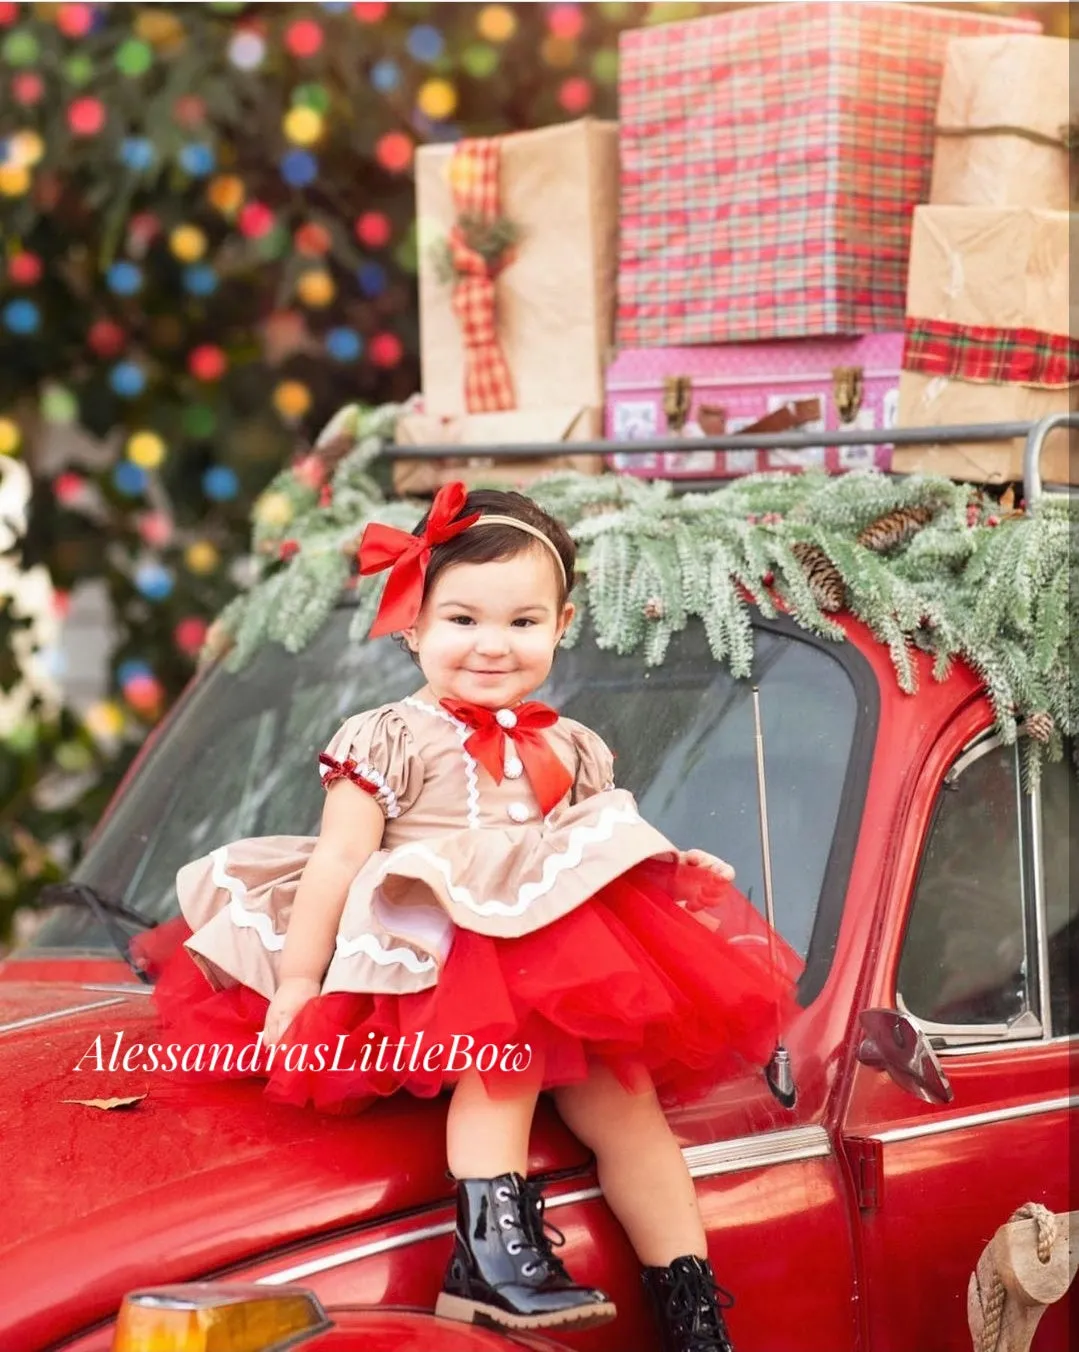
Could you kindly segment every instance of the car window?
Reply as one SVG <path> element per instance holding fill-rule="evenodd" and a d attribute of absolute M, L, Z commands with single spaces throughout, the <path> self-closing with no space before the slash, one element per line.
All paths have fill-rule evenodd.
<path fill-rule="evenodd" d="M 1076 898 L 1068 877 L 1069 849 L 1076 827 L 1074 781 L 1067 761 L 1045 765 L 1036 799 L 1021 792 L 1018 747 L 992 742 L 972 752 L 967 763 L 959 762 L 940 791 L 915 890 L 897 978 L 899 1000 L 915 1017 L 936 1025 L 1008 1025 L 1028 1015 L 1041 1020 L 1033 842 L 1039 815 L 1052 1033 L 1076 1032 L 1073 992 L 1076 973 Z"/>
<path fill-rule="evenodd" d="M 1070 874 L 1070 855 L 1079 836 L 1079 804 L 1070 753 L 1064 760 L 1044 767 L 1041 790 L 1041 814 L 1043 873 L 1046 903 L 1052 1027 L 1055 1035 L 1079 1035 L 1079 893 Z"/>
<path fill-rule="evenodd" d="M 179 866 L 222 843 L 247 835 L 312 834 L 323 806 L 316 757 L 346 716 L 405 695 L 422 685 L 422 677 L 408 656 L 392 644 L 348 642 L 349 611 L 340 610 L 307 649 L 295 656 L 267 646 L 239 674 L 217 669 L 194 691 L 150 753 L 77 870 L 76 877 L 160 920 L 176 913 L 174 879 Z M 635 793 L 644 815 L 682 848 L 700 847 L 732 862 L 742 890 L 764 910 L 750 684 L 735 679 L 709 652 L 703 627 L 695 623 L 675 637 L 665 665 L 648 670 L 639 658 L 600 651 L 586 635 L 576 648 L 560 653 L 550 680 L 537 695 L 599 732 L 616 752 L 616 782 Z M 810 640 L 790 622 L 763 622 L 756 636 L 756 678 L 761 688 L 777 925 L 800 956 L 818 949 L 825 971 L 834 945 L 839 909 L 821 906 L 822 895 L 844 892 L 850 860 L 834 845 L 840 821 L 853 839 L 868 772 L 868 752 L 858 780 L 851 772 L 857 730 L 868 718 L 875 723 L 876 699 L 857 694 L 850 667 L 856 663 L 862 680 L 874 679 L 854 647 Z M 85 946 L 95 933 L 91 917 L 64 909 L 46 920 L 35 940 L 37 946 Z"/>
<path fill-rule="evenodd" d="M 1031 986 L 1033 980 L 1022 886 L 1016 747 L 993 746 L 942 787 L 922 862 L 899 969 L 898 989 L 905 1006 L 918 1018 L 942 1024 L 1003 1024 L 1036 1006 Z"/>

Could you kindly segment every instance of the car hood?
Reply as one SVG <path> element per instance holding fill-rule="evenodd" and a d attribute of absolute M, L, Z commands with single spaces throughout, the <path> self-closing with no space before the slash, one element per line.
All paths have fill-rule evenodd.
<path fill-rule="evenodd" d="M 445 1101 L 396 1097 L 348 1119 L 268 1103 L 256 1081 L 189 1087 L 166 1075 L 108 1065 L 119 1036 L 121 1052 L 159 1040 L 150 999 L 140 989 L 6 980 L 0 981 L 0 1157 L 5 1195 L 0 1214 L 0 1260 L 5 1298 L 0 1303 L 0 1347 L 38 1348 L 115 1313 L 122 1294 L 136 1285 L 193 1280 L 306 1239 L 447 1200 L 451 1193 L 444 1148 Z M 587 1153 L 553 1120 L 537 1125 L 538 1169 L 585 1167 Z M 79 1101 L 134 1098 L 129 1106 L 98 1107 Z"/>

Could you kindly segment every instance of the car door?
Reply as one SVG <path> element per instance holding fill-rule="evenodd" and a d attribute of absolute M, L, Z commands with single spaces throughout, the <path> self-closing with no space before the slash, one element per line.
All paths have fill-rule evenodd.
<path fill-rule="evenodd" d="M 1072 769 L 1066 762 L 1046 766 L 1040 788 L 1031 796 L 1021 789 L 1022 742 L 1007 746 L 995 735 L 968 736 L 952 753 L 927 766 L 898 849 L 910 857 L 897 867 L 872 1003 L 905 1012 L 935 1052 L 951 1090 L 951 1102 L 923 1102 L 880 1067 L 856 1061 L 843 1131 L 858 1193 L 864 1282 L 863 1333 L 871 1352 L 969 1352 L 966 1287 L 984 1245 L 1021 1204 L 1035 1200 L 1056 1211 L 1068 1211 L 1068 1145 L 1075 1104 L 1069 1093 L 1068 1061 L 1078 1029 L 1074 994 L 1077 900 L 1068 886 L 1068 842 L 1075 837 L 1076 797 Z M 1044 1318 L 1037 1346 L 1043 1352 L 1066 1348 L 1065 1312 L 1059 1306 Z"/>

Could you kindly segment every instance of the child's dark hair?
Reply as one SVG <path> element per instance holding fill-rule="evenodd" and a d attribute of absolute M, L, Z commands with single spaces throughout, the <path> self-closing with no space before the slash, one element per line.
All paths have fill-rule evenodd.
<path fill-rule="evenodd" d="M 425 579 L 424 596 L 428 595 L 443 570 L 452 565 L 462 563 L 477 563 L 506 559 L 531 549 L 547 552 L 542 544 L 529 533 L 504 524 L 496 524 L 478 529 L 470 529 L 433 548 Z M 574 584 L 576 547 L 564 526 L 527 497 L 517 492 L 493 490 L 470 491 L 457 519 L 476 513 L 510 516 L 540 530 L 554 545 L 565 569 L 566 585 L 559 579 L 559 609 L 564 604 Z M 421 534 L 427 521 L 426 514 L 412 533 Z"/>

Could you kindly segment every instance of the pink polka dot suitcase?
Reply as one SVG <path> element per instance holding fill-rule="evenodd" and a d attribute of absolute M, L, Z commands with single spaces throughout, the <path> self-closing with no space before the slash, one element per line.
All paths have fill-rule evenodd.
<path fill-rule="evenodd" d="M 693 448 L 700 437 L 751 430 L 767 417 L 766 431 L 776 427 L 800 432 L 888 428 L 895 425 L 903 341 L 902 332 L 881 332 L 862 336 L 676 348 L 625 349 L 617 355 L 606 372 L 606 436 L 613 441 L 630 441 L 677 435 L 685 448 L 631 458 L 614 453 L 608 458 L 612 468 L 628 473 L 673 477 L 731 477 L 759 471 L 819 466 L 835 473 L 863 467 L 891 468 L 891 446 L 854 445 L 796 450 L 711 451 Z"/>

